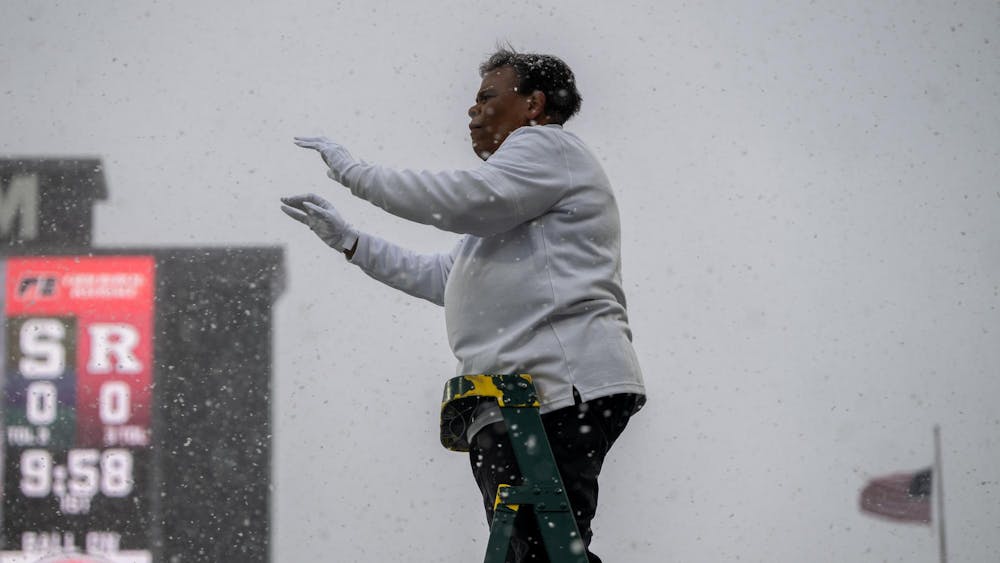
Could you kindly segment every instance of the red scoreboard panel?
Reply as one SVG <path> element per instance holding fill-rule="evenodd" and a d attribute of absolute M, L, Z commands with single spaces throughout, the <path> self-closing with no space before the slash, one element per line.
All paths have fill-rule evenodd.
<path fill-rule="evenodd" d="M 64 551 L 98 554 L 112 562 L 151 562 L 148 519 L 150 496 L 149 466 L 155 273 L 153 256 L 95 256 L 91 257 L 19 257 L 6 260 L 3 269 L 4 358 L 4 494 L 3 505 L 4 535 L 9 543 L 0 555 L 0 563 L 34 561 L 47 552 Z"/>

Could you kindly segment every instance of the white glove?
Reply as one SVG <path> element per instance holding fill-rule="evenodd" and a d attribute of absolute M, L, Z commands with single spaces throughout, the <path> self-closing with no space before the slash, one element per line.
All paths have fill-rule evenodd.
<path fill-rule="evenodd" d="M 359 231 L 346 222 L 331 203 L 314 194 L 307 194 L 281 198 L 283 204 L 281 208 L 288 216 L 306 225 L 322 240 L 328 245 L 341 252 L 346 252 L 354 249 L 359 237 Z"/>
<path fill-rule="evenodd" d="M 316 150 L 321 156 L 329 168 L 327 175 L 332 179 L 340 183 L 347 168 L 356 162 L 354 158 L 345 147 L 325 137 L 294 137 L 295 144 L 301 147 Z"/>

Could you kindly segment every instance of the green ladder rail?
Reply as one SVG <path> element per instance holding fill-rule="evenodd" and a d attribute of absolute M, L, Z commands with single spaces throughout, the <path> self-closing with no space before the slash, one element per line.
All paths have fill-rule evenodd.
<path fill-rule="evenodd" d="M 508 552 L 515 518 L 522 506 L 532 506 L 550 563 L 587 563 L 586 551 L 548 441 L 538 410 L 540 405 L 531 377 L 525 374 L 485 374 L 459 376 L 449 380 L 445 386 L 441 412 L 441 444 L 451 451 L 468 452 L 467 425 L 481 401 L 495 400 L 499 405 L 522 477 L 520 485 L 499 484 L 494 505 L 494 515 L 484 563 L 504 563 Z"/>

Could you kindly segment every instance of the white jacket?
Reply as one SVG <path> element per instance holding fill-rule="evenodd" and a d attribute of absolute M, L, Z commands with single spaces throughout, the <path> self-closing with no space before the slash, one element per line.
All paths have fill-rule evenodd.
<path fill-rule="evenodd" d="M 449 343 L 458 361 L 457 374 L 526 373 L 533 375 L 544 413 L 574 404 L 574 386 L 584 401 L 617 393 L 645 394 L 642 377 L 632 343 L 620 273 L 620 221 L 611 185 L 595 157 L 578 137 L 557 125 L 523 127 L 513 132 L 479 168 L 444 172 L 399 171 L 360 162 L 348 168 L 341 179 L 355 195 L 400 217 L 465 235 L 450 253 L 420 255 L 368 234 L 361 234 L 351 262 L 375 279 L 407 293 L 445 307 Z"/>

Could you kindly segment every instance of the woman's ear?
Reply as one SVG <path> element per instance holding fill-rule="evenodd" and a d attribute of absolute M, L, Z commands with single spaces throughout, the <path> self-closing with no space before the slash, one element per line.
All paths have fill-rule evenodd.
<path fill-rule="evenodd" d="M 542 117 L 544 117 L 544 112 L 546 100 L 545 94 L 538 90 L 536 90 L 528 96 L 528 101 L 527 116 L 530 121 L 535 122 L 540 122 Z"/>

